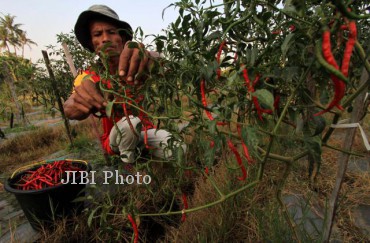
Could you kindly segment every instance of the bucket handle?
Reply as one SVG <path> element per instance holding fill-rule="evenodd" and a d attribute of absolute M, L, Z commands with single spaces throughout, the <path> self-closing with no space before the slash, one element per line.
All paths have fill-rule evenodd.
<path fill-rule="evenodd" d="M 24 170 L 31 167 L 36 166 L 34 165 L 46 164 L 58 161 L 65 160 L 63 161 L 74 162 L 81 162 L 87 165 L 88 163 L 85 161 L 84 160 L 70 159 L 56 158 L 58 159 L 51 159 L 39 161 L 28 165 L 23 166 L 15 170 L 12 174 L 10 178 L 13 178 L 16 173 L 21 170 Z"/>

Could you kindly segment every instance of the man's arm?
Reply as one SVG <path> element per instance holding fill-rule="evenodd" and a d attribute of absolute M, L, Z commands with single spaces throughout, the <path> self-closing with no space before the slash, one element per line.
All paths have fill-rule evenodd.
<path fill-rule="evenodd" d="M 67 118 L 72 119 L 78 120 L 82 120 L 86 118 L 91 114 L 93 110 L 99 110 L 105 107 L 107 103 L 102 96 L 98 91 L 95 84 L 91 80 L 87 79 L 82 82 L 79 86 L 75 87 L 75 92 L 68 98 L 64 104 L 64 112 Z"/>

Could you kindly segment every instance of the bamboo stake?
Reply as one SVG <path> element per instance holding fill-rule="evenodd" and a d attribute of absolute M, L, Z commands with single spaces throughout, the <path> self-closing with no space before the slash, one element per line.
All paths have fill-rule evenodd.
<path fill-rule="evenodd" d="M 50 64 L 50 60 L 49 60 L 47 51 L 43 50 L 42 51 L 43 57 L 45 61 L 46 66 L 49 73 L 50 79 L 51 77 L 52 86 L 54 90 L 58 105 L 60 111 L 63 119 L 64 121 L 65 128 L 71 145 L 73 148 L 73 142 L 70 130 L 70 127 L 68 119 L 65 116 L 62 102 L 56 83 L 55 77 L 51 68 Z"/>
<path fill-rule="evenodd" d="M 66 58 L 67 64 L 68 64 L 73 75 L 75 78 L 77 75 L 77 71 L 74 65 L 74 63 L 72 57 L 72 56 L 66 43 L 64 41 L 62 44 L 62 48 L 63 47 Z"/>

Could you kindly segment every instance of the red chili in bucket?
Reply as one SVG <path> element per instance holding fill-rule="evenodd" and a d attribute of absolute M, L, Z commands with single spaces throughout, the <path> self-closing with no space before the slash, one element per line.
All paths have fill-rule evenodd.
<path fill-rule="evenodd" d="M 30 170 L 25 172 L 19 179 L 15 184 L 19 190 L 39 190 L 45 188 L 52 187 L 61 184 L 61 180 L 66 171 L 81 171 L 82 169 L 72 163 L 65 160 L 61 160 L 59 161 L 55 161 L 51 163 L 42 165 L 35 170 Z"/>

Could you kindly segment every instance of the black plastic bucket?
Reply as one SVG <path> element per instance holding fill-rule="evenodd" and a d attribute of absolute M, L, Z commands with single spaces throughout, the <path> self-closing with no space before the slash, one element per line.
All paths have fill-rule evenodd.
<path fill-rule="evenodd" d="M 23 171 L 17 173 L 10 178 L 5 183 L 5 190 L 14 194 L 24 213 L 34 230 L 41 230 L 43 227 L 50 228 L 55 220 L 65 217 L 76 215 L 82 212 L 84 205 L 84 201 L 73 202 L 76 198 L 85 196 L 85 184 L 71 184 L 71 182 L 67 184 L 62 184 L 37 190 L 21 190 L 16 188 L 15 184 L 26 171 L 30 171 L 36 170 L 44 164 L 38 164 L 38 165 Z M 70 160 L 64 159 L 74 164 L 78 163 L 83 170 L 90 172 L 91 166 L 86 162 L 79 160 Z"/>

